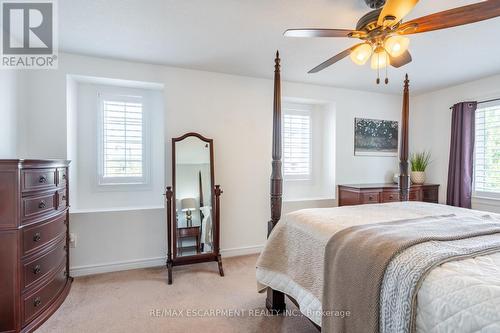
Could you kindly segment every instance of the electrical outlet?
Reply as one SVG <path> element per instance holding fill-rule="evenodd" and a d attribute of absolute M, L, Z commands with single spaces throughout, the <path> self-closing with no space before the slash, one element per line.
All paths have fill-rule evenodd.
<path fill-rule="evenodd" d="M 69 242 L 70 248 L 75 248 L 77 244 L 77 235 L 74 233 L 70 233 Z"/>

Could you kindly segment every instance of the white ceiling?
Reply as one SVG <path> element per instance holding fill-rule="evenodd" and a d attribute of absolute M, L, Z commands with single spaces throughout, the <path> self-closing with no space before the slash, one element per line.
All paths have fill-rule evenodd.
<path fill-rule="evenodd" d="M 414 59 L 412 63 L 400 69 L 389 69 L 389 86 L 375 84 L 376 73 L 367 66 L 361 67 L 355 65 L 347 58 L 318 74 L 306 74 L 309 70 L 328 58 L 354 44 L 355 40 L 344 38 L 331 39 L 325 38 L 310 39 L 284 38 L 281 33 L 288 28 L 312 27 L 353 29 L 358 19 L 369 10 L 363 0 L 145 0 L 59 0 L 59 18 L 60 51 L 67 52 L 242 75 L 272 78 L 274 52 L 279 48 L 282 58 L 282 74 L 284 80 L 319 84 L 389 93 L 400 93 L 404 72 L 409 72 L 413 92 L 424 92 L 495 74 L 500 73 L 500 46 L 498 33 L 500 29 L 500 18 L 446 30 L 411 36 L 410 50 Z M 414 18 L 435 12 L 477 2 L 473 0 L 421 0 L 408 19 Z"/>

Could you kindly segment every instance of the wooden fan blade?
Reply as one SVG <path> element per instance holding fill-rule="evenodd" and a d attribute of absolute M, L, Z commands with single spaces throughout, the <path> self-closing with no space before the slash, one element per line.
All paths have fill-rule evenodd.
<path fill-rule="evenodd" d="M 478 22 L 500 16 L 500 0 L 488 0 L 482 2 L 432 14 L 430 15 L 415 19 L 405 23 L 398 29 L 398 33 L 406 35 L 411 34 L 437 30 Z"/>
<path fill-rule="evenodd" d="M 363 44 L 365 43 L 360 43 L 355 45 L 348 49 L 347 49 L 340 53 L 327 60 L 314 68 L 308 72 L 309 74 L 314 73 L 316 73 L 330 66 L 346 57 L 350 55 L 353 50 L 358 46 Z"/>
<path fill-rule="evenodd" d="M 418 0 L 387 0 L 380 14 L 377 22 L 378 26 L 392 26 L 400 22 L 404 17 L 410 13 L 413 8 L 418 4 Z"/>
<path fill-rule="evenodd" d="M 367 34 L 364 32 L 356 31 L 344 29 L 290 29 L 285 31 L 284 36 L 289 37 L 352 37 L 356 37 L 361 36 Z"/>
<path fill-rule="evenodd" d="M 392 67 L 398 68 L 403 66 L 411 62 L 412 60 L 411 54 L 407 51 L 398 57 L 393 57 L 389 56 L 390 58 L 390 63 Z"/>

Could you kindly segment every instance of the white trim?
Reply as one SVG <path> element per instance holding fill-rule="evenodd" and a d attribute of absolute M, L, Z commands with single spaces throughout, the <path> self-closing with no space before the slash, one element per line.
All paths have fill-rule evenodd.
<path fill-rule="evenodd" d="M 98 132 L 97 145 L 97 188 L 101 191 L 119 191 L 125 188 L 134 189 L 149 188 L 150 182 L 150 127 L 149 119 L 150 107 L 150 98 L 147 92 L 143 91 L 133 91 L 123 88 L 117 88 L 113 91 L 107 91 L 110 89 L 101 87 L 99 90 L 97 99 L 98 103 L 97 132 Z M 140 177 L 117 177 L 104 179 L 104 162 L 103 158 L 104 136 L 103 127 L 104 123 L 104 101 L 107 99 L 114 99 L 125 102 L 131 102 L 140 103 L 142 107 L 142 161 L 143 175 Z"/>
<path fill-rule="evenodd" d="M 87 265 L 74 267 L 70 267 L 70 275 L 74 277 L 83 276 L 106 273 L 120 271 L 152 267 L 164 266 L 166 263 L 166 258 L 162 257 L 155 258 L 151 258 L 141 259 L 122 261 L 91 265 Z"/>
<path fill-rule="evenodd" d="M 473 191 L 472 196 L 480 199 L 479 202 L 484 199 L 488 200 L 500 200 L 500 192 L 496 191 L 476 190 L 476 164 L 479 158 L 477 150 L 478 146 L 478 126 L 477 124 L 478 116 L 481 115 L 485 118 L 485 109 L 493 108 L 496 112 L 500 106 L 500 102 L 496 100 L 489 102 L 485 103 L 482 105 L 477 107 L 475 118 L 476 118 L 476 131 L 474 134 L 475 138 L 475 142 L 473 154 L 474 159 L 473 172 Z M 486 132 L 487 128 L 486 119 L 484 119 L 484 133 L 480 136 L 484 136 L 483 145 L 482 147 L 484 152 L 482 158 L 485 163 L 486 157 L 486 145 L 487 147 L 486 136 L 487 138 Z M 477 176 L 484 178 L 487 177 L 484 174 L 481 176 Z M 480 203 L 486 205 L 491 205 L 491 203 Z M 497 126 L 493 126 L 493 128 L 497 128 Z M 485 181 L 481 182 L 484 183 Z"/>
<path fill-rule="evenodd" d="M 142 206 L 132 207 L 128 206 L 128 207 L 103 208 L 96 208 L 78 209 L 74 209 L 70 208 L 70 214 L 80 214 L 95 213 L 116 212 L 134 211 L 149 210 L 163 210 L 166 208 L 163 206 L 146 206 L 140 207 Z"/>
<path fill-rule="evenodd" d="M 282 166 L 283 170 L 283 181 L 291 181 L 308 182 L 312 181 L 313 177 L 313 121 L 314 123 L 313 115 L 314 105 L 309 104 L 289 103 L 284 103 L 282 109 L 283 109 L 282 116 L 283 129 L 282 132 L 282 144 L 284 149 L 285 138 L 284 137 L 285 132 L 284 128 L 285 118 L 287 115 L 292 116 L 302 116 L 308 117 L 309 123 L 309 139 L 308 143 L 309 147 L 309 155 L 308 159 L 309 169 L 309 173 L 305 174 L 300 174 L 286 175 L 285 169 L 286 159 L 283 152 L 283 161 Z"/>
<path fill-rule="evenodd" d="M 68 73 L 67 77 L 72 79 L 79 83 L 85 83 L 93 85 L 101 85 L 110 86 L 116 88 L 128 88 L 137 89 L 152 90 L 163 91 L 164 87 L 164 83 L 154 82 L 138 81 L 108 78 L 91 76 L 69 74 Z"/>
<path fill-rule="evenodd" d="M 253 254 L 258 254 L 263 250 L 264 246 L 265 245 L 257 245 L 253 246 L 249 246 L 236 248 L 224 249 L 221 250 L 221 256 L 226 258 L 233 257 L 248 255 Z"/>
<path fill-rule="evenodd" d="M 149 258 L 120 261 L 99 264 L 70 267 L 70 276 L 76 277 L 113 272 L 145 268 L 165 266 L 166 262 L 166 257 L 157 257 L 155 258 Z M 251 246 L 236 248 L 225 249 L 221 250 L 222 259 L 226 258 L 260 253 L 265 245 L 258 245 L 256 246 Z"/>
<path fill-rule="evenodd" d="M 287 199 L 283 199 L 283 203 L 298 203 L 305 202 L 324 201 L 335 201 L 335 197 L 327 196 L 323 197 L 313 197 L 297 198 Z"/>
<path fill-rule="evenodd" d="M 477 196 L 473 196 L 472 199 L 472 203 L 475 204 L 484 205 L 488 206 L 499 207 L 500 203 L 499 204 L 500 198 L 483 197 Z"/>

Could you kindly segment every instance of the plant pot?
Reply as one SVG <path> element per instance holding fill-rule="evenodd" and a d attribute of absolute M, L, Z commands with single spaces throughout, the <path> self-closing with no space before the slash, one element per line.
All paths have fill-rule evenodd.
<path fill-rule="evenodd" d="M 410 176 L 412 184 L 424 184 L 426 179 L 425 174 L 425 172 L 421 171 L 412 171 Z"/>

